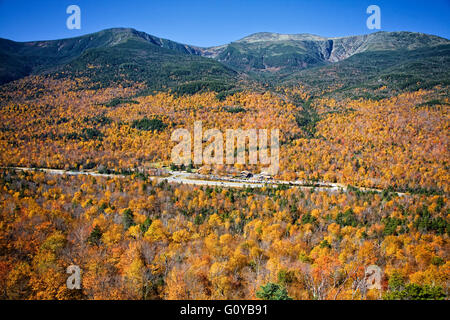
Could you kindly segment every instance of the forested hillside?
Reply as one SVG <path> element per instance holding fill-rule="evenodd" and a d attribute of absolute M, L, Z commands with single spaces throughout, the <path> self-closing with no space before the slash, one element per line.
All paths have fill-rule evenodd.
<path fill-rule="evenodd" d="M 336 38 L 325 38 L 307 34 L 289 35 L 258 33 L 221 47 L 203 48 L 180 44 L 130 29 L 111 29 L 77 38 L 21 43 L 0 39 L 0 299 L 449 299 L 450 177 L 450 98 L 449 91 L 450 45 L 447 39 L 416 33 L 398 32 Z M 171 160 L 172 134 L 177 128 L 193 131 L 195 121 L 202 121 L 203 129 L 279 129 L 279 172 L 270 176 L 262 164 L 209 164 L 178 166 Z M 68 290 L 66 267 L 77 264 L 82 271 L 81 290 Z M 379 288 L 368 288 L 366 270 L 376 264 L 382 271 Z M 162 178 L 187 173 L 197 174 L 190 185 Z M 222 181 L 239 177 L 242 184 L 231 188 Z M 256 187 L 249 178 L 259 174 L 262 178 Z"/>

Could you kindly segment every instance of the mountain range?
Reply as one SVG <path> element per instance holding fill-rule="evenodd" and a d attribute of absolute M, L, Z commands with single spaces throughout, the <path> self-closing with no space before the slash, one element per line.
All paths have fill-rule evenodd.
<path fill-rule="evenodd" d="M 18 42 L 0 38 L 0 85 L 33 74 L 48 74 L 58 77 L 88 77 L 94 86 L 106 86 L 116 82 L 138 81 L 146 83 L 150 90 L 172 89 L 180 93 L 190 93 L 206 90 L 228 93 L 255 83 L 270 86 L 301 82 L 316 88 L 325 88 L 338 85 L 340 91 L 358 86 L 370 88 L 389 85 L 398 90 L 407 90 L 430 87 L 437 84 L 446 85 L 450 84 L 450 40 L 440 37 L 421 33 L 405 32 L 376 32 L 371 34 L 334 38 L 327 38 L 310 34 L 283 34 L 264 32 L 256 33 L 225 45 L 206 48 L 183 44 L 153 36 L 130 28 L 114 28 L 74 38 L 46 41 Z"/>

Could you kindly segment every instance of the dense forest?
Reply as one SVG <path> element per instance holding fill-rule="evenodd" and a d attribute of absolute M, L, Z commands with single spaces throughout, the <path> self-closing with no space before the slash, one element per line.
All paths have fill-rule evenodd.
<path fill-rule="evenodd" d="M 356 188 L 349 192 L 333 193 L 285 188 L 235 189 L 184 186 L 153 182 L 142 176 L 108 178 L 83 176 L 57 176 L 36 172 L 18 172 L 3 169 L 0 176 L 1 204 L 0 246 L 1 250 L 0 278 L 2 299 L 262 299 L 441 299 L 448 296 L 449 265 L 448 256 L 448 238 L 450 234 L 449 209 L 446 196 L 409 195 L 401 196 L 391 192 L 362 192 Z M 366 288 L 363 268 L 374 263 L 383 269 L 381 290 Z M 65 268 L 73 264 L 80 266 L 82 273 L 82 290 L 67 290 Z"/>
<path fill-rule="evenodd" d="M 436 86 L 429 89 L 394 93 L 386 86 L 367 92 L 367 97 L 333 98 L 313 92 L 301 84 L 277 87 L 263 92 L 249 89 L 220 96 L 218 90 L 168 91 L 143 94 L 147 86 L 143 81 L 93 88 L 87 78 L 64 79 L 47 76 L 30 76 L 1 86 L 0 88 L 0 299 L 446 299 L 449 292 L 449 262 L 450 210 L 448 202 L 449 186 L 449 100 L 447 87 Z M 230 188 L 174 184 L 151 179 L 151 168 L 170 167 L 171 133 L 176 128 L 192 129 L 195 120 L 202 120 L 204 128 L 249 128 L 280 129 L 280 171 L 272 178 L 294 181 L 339 183 L 348 187 L 345 191 L 304 189 L 293 186 L 250 188 Z M 256 173 L 264 169 L 257 165 L 194 166 L 188 170 L 203 170 L 216 175 L 231 175 L 246 170 Z M 377 265 L 383 270 L 380 289 L 368 289 L 364 270 L 370 265 Z M 69 290 L 66 285 L 68 265 L 78 265 L 82 272 L 81 290 Z M 39 168 L 63 169 L 72 172 L 110 173 L 104 176 L 41 173 Z M 11 167 L 29 167 L 37 170 L 23 171 Z M 372 95 L 386 96 L 371 100 Z"/>

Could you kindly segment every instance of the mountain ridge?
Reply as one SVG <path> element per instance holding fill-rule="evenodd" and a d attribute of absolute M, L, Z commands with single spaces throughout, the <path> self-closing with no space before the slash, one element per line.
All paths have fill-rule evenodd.
<path fill-rule="evenodd" d="M 169 81 L 183 83 L 198 78 L 208 78 L 212 80 L 225 78 L 235 80 L 237 73 L 224 65 L 212 60 L 202 57 L 196 48 L 166 39 L 156 37 L 131 28 L 113 28 L 73 38 L 45 41 L 17 42 L 0 38 L 0 84 L 19 79 L 31 74 L 53 73 L 61 73 L 85 76 L 95 81 L 102 81 L 102 78 L 108 77 L 105 84 L 119 80 L 123 73 L 128 80 L 137 81 L 147 81 L 150 88 L 159 89 L 167 86 Z M 101 70 L 88 70 L 92 63 L 97 63 Z M 164 80 L 172 76 L 175 80 Z"/>
<path fill-rule="evenodd" d="M 336 62 L 341 61 L 355 54 L 366 51 L 397 49 L 415 49 L 424 46 L 434 46 L 446 43 L 450 43 L 450 41 L 444 38 L 428 34 L 402 31 L 398 32 L 390 32 L 380 31 L 370 34 L 341 37 L 322 37 L 317 35 L 307 34 L 284 34 L 265 32 L 252 34 L 229 44 L 220 46 L 207 48 L 203 51 L 205 55 L 215 58 L 219 61 L 227 63 L 239 69 L 239 60 L 263 59 L 260 56 L 269 57 L 279 56 L 280 52 L 271 50 L 270 46 L 281 45 L 287 47 L 292 51 L 296 51 L 297 58 L 302 58 L 301 54 L 308 53 L 307 58 L 298 65 L 301 66 L 310 63 L 311 58 L 317 60 L 314 64 L 325 62 Z M 265 69 L 262 63 L 256 69 Z M 414 41 L 409 42 L 407 38 L 414 37 Z M 237 56 L 234 61 L 229 56 Z M 311 55 L 311 49 L 316 55 Z"/>
<path fill-rule="evenodd" d="M 444 63 L 444 71 L 448 69 L 448 54 L 449 39 L 422 33 L 402 31 L 390 32 L 381 31 L 368 34 L 342 37 L 323 37 L 307 33 L 295 34 L 284 34 L 269 32 L 254 33 L 230 43 L 219 46 L 205 48 L 181 43 L 158 37 L 130 28 L 111 28 L 77 37 L 56 40 L 17 42 L 6 39 L 0 39 L 0 85 L 33 74 L 60 74 L 84 76 L 105 85 L 120 80 L 122 75 L 129 80 L 146 82 L 149 88 L 156 89 L 173 88 L 185 86 L 202 90 L 226 88 L 230 89 L 243 79 L 253 79 L 257 81 L 277 83 L 294 79 L 304 79 L 305 70 L 317 70 L 317 75 L 307 71 L 307 78 L 319 78 L 333 68 L 344 69 L 346 73 L 359 73 L 373 57 L 384 57 L 372 61 L 378 68 L 372 70 L 374 77 L 381 73 L 387 68 L 394 68 L 404 60 L 414 64 L 422 64 L 421 69 L 426 71 L 427 57 L 433 57 L 433 69 L 437 62 Z M 436 59 L 436 51 L 443 55 L 443 59 Z M 98 70 L 89 70 L 92 64 L 98 65 Z M 343 77 L 337 77 L 334 81 L 341 81 Z M 402 67 L 400 73 L 409 71 Z M 438 77 L 445 77 L 441 72 Z"/>

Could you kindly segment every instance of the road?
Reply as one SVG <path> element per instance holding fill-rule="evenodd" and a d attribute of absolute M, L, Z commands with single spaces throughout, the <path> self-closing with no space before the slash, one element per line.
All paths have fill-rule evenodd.
<path fill-rule="evenodd" d="M 318 191 L 329 191 L 334 192 L 347 191 L 347 186 L 338 183 L 318 182 L 311 186 L 309 182 L 298 180 L 293 181 L 275 180 L 265 180 L 263 181 L 254 179 L 232 178 L 210 175 L 203 175 L 181 171 L 174 171 L 168 170 L 169 176 L 165 177 L 153 176 L 148 177 L 152 180 L 155 180 L 159 182 L 166 181 L 170 183 L 204 186 L 216 186 L 234 188 L 260 188 L 266 186 L 270 186 L 274 187 L 280 185 L 287 185 L 291 187 L 295 187 L 307 190 L 313 188 Z M 41 171 L 49 174 L 62 175 L 85 175 L 99 177 L 115 178 L 120 177 L 124 179 L 125 175 L 117 174 L 100 173 L 93 171 L 72 171 L 59 169 L 41 168 L 17 167 L 0 167 L 3 169 L 11 169 L 21 171 Z M 368 191 L 383 192 L 379 189 L 367 188 L 357 188 L 362 191 Z M 398 195 L 402 196 L 406 193 L 397 193 Z"/>

